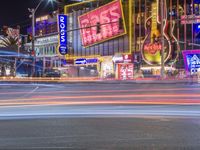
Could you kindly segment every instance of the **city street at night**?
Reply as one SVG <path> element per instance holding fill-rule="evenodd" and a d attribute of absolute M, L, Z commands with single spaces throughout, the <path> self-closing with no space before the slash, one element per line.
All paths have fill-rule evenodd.
<path fill-rule="evenodd" d="M 1 0 L 0 9 L 0 150 L 200 150 L 200 0 L 15 0 L 11 1 Z"/>
<path fill-rule="evenodd" d="M 200 145 L 200 91 L 200 85 L 187 83 L 171 84 L 148 84 L 126 83 L 119 83 L 121 84 L 91 83 L 48 84 L 1 84 L 0 91 L 0 149 L 69 149 L 77 150 L 94 149 L 106 149 L 110 150 L 115 149 L 175 149 L 199 149 Z"/>

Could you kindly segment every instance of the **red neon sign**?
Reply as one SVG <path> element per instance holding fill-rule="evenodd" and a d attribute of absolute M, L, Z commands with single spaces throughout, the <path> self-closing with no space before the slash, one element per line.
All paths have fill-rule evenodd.
<path fill-rule="evenodd" d="M 133 64 L 118 64 L 118 76 L 120 80 L 126 80 L 133 79 L 133 70 L 134 68 Z"/>
<path fill-rule="evenodd" d="M 124 24 L 122 29 L 119 28 L 119 18 L 122 18 L 123 20 L 123 14 L 122 7 L 120 1 L 121 0 L 119 0 L 107 4 L 101 7 L 91 11 L 87 13 L 80 16 L 79 17 L 79 24 L 80 28 L 83 28 L 79 31 L 81 32 L 82 43 L 84 47 L 90 46 L 100 42 L 102 42 L 112 38 L 115 37 L 122 35 L 126 33 L 126 30 Z M 97 33 L 97 26 L 96 28 L 97 23 L 100 23 L 100 29 L 101 27 L 100 33 Z"/>
<path fill-rule="evenodd" d="M 162 47 L 163 46 L 159 43 L 152 43 L 144 45 L 144 51 L 145 51 L 153 55 L 157 53 L 159 51 L 161 51 Z"/>

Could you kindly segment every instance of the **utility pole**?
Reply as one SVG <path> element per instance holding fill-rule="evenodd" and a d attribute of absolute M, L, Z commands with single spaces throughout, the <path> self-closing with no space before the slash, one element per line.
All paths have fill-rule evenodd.
<path fill-rule="evenodd" d="M 29 9 L 31 8 L 28 9 L 31 14 L 29 17 L 32 18 L 32 42 L 31 40 L 32 43 L 31 48 L 32 46 L 31 50 L 34 51 L 35 51 L 35 15 L 36 9 Z M 32 72 L 33 70 L 32 75 L 33 77 L 35 73 L 35 63 L 36 59 L 35 61 L 35 56 L 33 56 L 33 69 Z"/>
<path fill-rule="evenodd" d="M 161 1 L 160 5 L 161 4 L 160 8 L 161 10 L 161 41 L 162 45 L 161 54 L 161 78 L 164 79 L 165 73 L 165 69 L 164 64 L 165 66 L 164 61 L 164 43 L 165 45 L 164 38 L 164 29 L 163 31 L 164 23 L 163 25 L 164 17 L 164 4 L 163 0 L 159 0 Z"/>

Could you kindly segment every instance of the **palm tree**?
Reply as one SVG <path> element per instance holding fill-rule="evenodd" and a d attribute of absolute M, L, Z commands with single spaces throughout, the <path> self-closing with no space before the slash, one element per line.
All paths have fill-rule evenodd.
<path fill-rule="evenodd" d="M 18 37 L 15 37 L 15 38 L 8 36 L 10 37 L 0 37 L 0 47 L 4 47 L 9 48 L 13 50 L 17 50 L 18 46 L 17 44 L 18 42 Z"/>
<path fill-rule="evenodd" d="M 14 37 L 16 38 L 8 36 L 6 37 L 0 36 L 0 48 L 2 48 L 6 50 L 11 51 L 17 52 L 18 48 L 18 37 Z M 14 66 L 13 62 L 11 62 L 7 61 L 9 62 L 0 61 L 0 71 L 1 69 L 0 73 L 1 72 L 0 76 L 4 76 L 5 74 L 5 70 L 7 65 L 9 64 L 9 65 L 11 69 L 11 75 L 14 76 L 15 68 L 14 69 L 15 65 Z"/>

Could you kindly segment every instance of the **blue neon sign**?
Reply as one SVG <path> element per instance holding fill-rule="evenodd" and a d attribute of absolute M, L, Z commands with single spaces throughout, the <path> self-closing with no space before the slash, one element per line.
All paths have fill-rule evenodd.
<path fill-rule="evenodd" d="M 59 31 L 58 29 L 59 33 L 59 44 L 58 49 L 61 55 L 66 55 L 68 51 L 67 42 L 67 15 L 59 14 L 58 17 L 58 27 Z"/>
<path fill-rule="evenodd" d="M 96 58 L 89 59 L 81 58 L 80 59 L 76 59 L 75 62 L 75 64 L 80 65 L 87 64 L 98 63 L 98 59 Z"/>
<path fill-rule="evenodd" d="M 188 71 L 193 72 L 197 72 L 197 71 L 200 67 L 200 54 L 190 54 L 186 55 L 186 58 L 188 67 Z"/>

